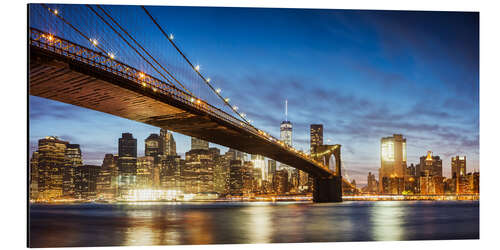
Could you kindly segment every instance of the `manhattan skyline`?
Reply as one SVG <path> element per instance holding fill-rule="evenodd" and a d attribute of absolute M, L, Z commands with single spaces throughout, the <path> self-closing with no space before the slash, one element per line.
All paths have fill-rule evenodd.
<path fill-rule="evenodd" d="M 404 134 L 407 139 L 408 163 L 418 163 L 418 158 L 430 150 L 443 158 L 444 175 L 450 176 L 450 157 L 457 155 L 467 155 L 469 169 L 479 169 L 479 47 L 478 14 L 458 12 L 406 12 L 272 9 L 222 9 L 214 8 L 150 7 L 157 17 L 169 27 L 183 47 L 213 80 L 253 121 L 255 125 L 278 137 L 280 122 L 285 119 L 284 103 L 287 98 L 289 107 L 288 118 L 293 124 L 293 146 L 306 151 L 309 147 L 309 124 L 324 123 L 325 144 L 339 144 L 343 146 L 342 159 L 351 179 L 363 184 L 368 171 L 376 173 L 380 165 L 380 138 L 397 133 Z M 66 104 L 30 96 L 30 156 L 38 140 L 51 134 L 81 145 L 84 163 L 100 165 L 105 153 L 117 153 L 117 141 L 122 132 L 131 132 L 138 141 L 138 156 L 144 155 L 144 140 L 151 133 L 159 133 L 159 128 Z M 190 138 L 174 132 L 179 154 L 190 149 Z M 237 17 L 244 15 L 254 15 L 259 18 L 241 20 Z M 199 20 L 204 20 L 203 29 L 199 29 Z M 174 18 L 183 15 L 183 19 Z"/>

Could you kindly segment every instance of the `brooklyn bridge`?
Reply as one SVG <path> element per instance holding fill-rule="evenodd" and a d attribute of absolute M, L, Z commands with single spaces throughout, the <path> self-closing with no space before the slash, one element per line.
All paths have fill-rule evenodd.
<path fill-rule="evenodd" d="M 313 179 L 313 201 L 318 202 L 335 202 L 342 201 L 342 186 L 351 184 L 342 179 L 341 144 L 315 146 L 309 154 L 298 150 L 253 125 L 253 121 L 225 96 L 222 91 L 197 64 L 193 63 L 174 37 L 147 7 L 140 6 L 144 19 L 135 22 L 141 25 L 151 25 L 163 36 L 163 40 L 141 41 L 128 30 L 127 20 L 116 18 L 111 9 L 104 6 L 82 5 L 61 10 L 43 4 L 31 9 L 30 17 L 35 17 L 40 21 L 30 23 L 28 39 L 29 43 L 29 94 L 78 106 L 166 129 L 252 154 L 261 155 L 308 173 Z M 166 56 L 156 51 L 171 51 Z M 333 156 L 335 164 L 331 167 L 330 160 Z"/>

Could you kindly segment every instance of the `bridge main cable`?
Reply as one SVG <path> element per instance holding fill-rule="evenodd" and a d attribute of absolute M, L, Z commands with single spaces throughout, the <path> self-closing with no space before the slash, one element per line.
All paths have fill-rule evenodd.
<path fill-rule="evenodd" d="M 128 45 L 131 48 L 147 63 L 159 74 L 168 82 L 173 85 L 174 85 L 171 81 L 170 79 L 169 79 L 163 74 L 148 60 L 133 46 L 108 22 L 98 13 L 89 5 L 85 5 L 106 24 Z M 190 92 L 188 93 L 191 95 L 192 95 Z"/>
<path fill-rule="evenodd" d="M 124 33 L 143 51 L 162 69 L 184 89 L 185 91 L 194 96 L 179 80 L 175 77 L 160 63 L 140 44 L 137 40 L 118 23 L 106 10 L 99 5 L 96 6 Z M 87 4 L 87 8 L 88 7 L 95 13 L 96 13 L 91 6 Z"/>
<path fill-rule="evenodd" d="M 203 82 L 209 86 L 209 87 L 223 102 L 225 104 L 235 113 L 248 125 L 252 127 L 257 130 L 243 115 L 238 112 L 231 106 L 227 100 L 222 97 L 216 90 L 199 71 L 195 67 L 191 62 L 172 40 L 167 34 L 161 26 L 145 7 L 145 6 L 141 5 L 141 7 L 157 27 L 161 32 L 174 47 L 178 52 L 185 60 L 198 75 L 203 81 Z"/>

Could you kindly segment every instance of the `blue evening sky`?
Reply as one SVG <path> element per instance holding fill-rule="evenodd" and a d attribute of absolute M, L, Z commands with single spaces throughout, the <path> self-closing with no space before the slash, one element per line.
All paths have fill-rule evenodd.
<path fill-rule="evenodd" d="M 254 121 L 254 125 L 279 138 L 279 126 L 284 117 L 284 101 L 288 99 L 289 120 L 293 123 L 293 145 L 306 151 L 309 147 L 309 124 L 324 123 L 325 143 L 341 144 L 344 164 L 348 174 L 359 183 L 365 183 L 368 170 L 377 175 L 380 164 L 380 138 L 401 132 L 407 139 L 408 164 L 414 163 L 429 150 L 442 157 L 444 174 L 450 176 L 450 158 L 455 155 L 467 155 L 467 170 L 479 169 L 479 13 L 447 12 L 364 11 L 242 8 L 166 7 L 147 7 L 164 27 L 175 36 L 175 40 L 194 63 L 200 64 L 202 73 L 211 78 L 214 85 Z M 117 153 L 117 142 L 122 132 L 131 132 L 138 141 L 138 155 L 144 155 L 144 139 L 151 133 L 159 133 L 158 128 L 102 113 L 37 97 L 30 96 L 30 151 L 35 151 L 38 139 L 48 135 L 54 135 L 81 145 L 85 164 L 101 164 L 104 153 Z M 103 6 L 111 13 L 140 41 L 174 68 L 186 63 L 176 58 L 168 43 L 138 6 Z M 101 35 L 100 40 L 123 61 L 131 63 L 133 54 L 117 42 L 114 46 L 107 35 Z M 51 31 L 58 35 L 57 27 L 32 11 L 30 25 Z M 178 153 L 189 151 L 190 138 L 174 132 Z M 90 15 L 68 5 L 56 5 L 69 20 L 79 13 Z M 99 20 L 89 21 L 86 26 L 93 27 Z M 192 90 L 199 93 L 205 90 L 200 88 Z"/>

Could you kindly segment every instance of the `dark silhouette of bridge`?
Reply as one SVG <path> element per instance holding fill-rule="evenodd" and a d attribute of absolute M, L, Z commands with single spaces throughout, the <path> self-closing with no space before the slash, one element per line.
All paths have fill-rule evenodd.
<path fill-rule="evenodd" d="M 318 202 L 342 201 L 342 186 L 340 145 L 324 145 L 316 147 L 310 155 L 297 150 L 254 126 L 238 112 L 238 118 L 194 95 L 178 82 L 184 90 L 174 85 L 171 81 L 166 82 L 115 59 L 113 55 L 94 50 L 35 28 L 29 28 L 29 94 L 74 105 L 106 113 L 173 131 L 252 154 L 265 156 L 308 173 L 314 178 L 313 191 L 313 201 Z M 335 171 L 328 166 L 331 156 L 335 157 Z M 55 10 L 47 9 L 56 15 Z"/>

